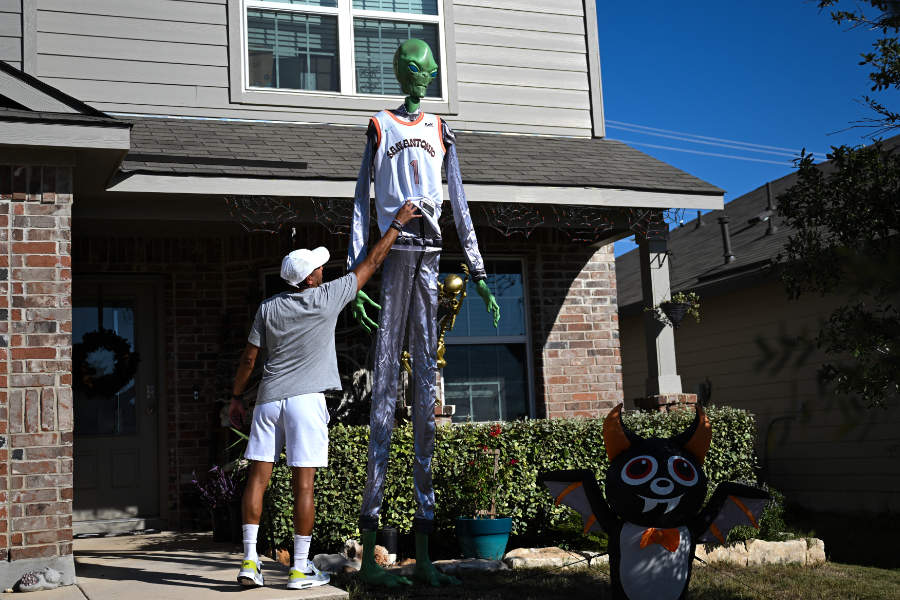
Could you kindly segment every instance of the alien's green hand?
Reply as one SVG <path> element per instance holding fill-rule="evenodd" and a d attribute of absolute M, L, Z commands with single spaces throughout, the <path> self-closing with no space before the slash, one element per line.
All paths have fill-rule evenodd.
<path fill-rule="evenodd" d="M 365 304 L 367 303 L 379 310 L 381 309 L 381 306 L 372 300 L 363 290 L 359 290 L 355 298 L 351 303 L 351 314 L 356 321 L 369 333 L 378 328 L 377 323 L 370 318 L 366 313 Z"/>
<path fill-rule="evenodd" d="M 476 288 L 478 293 L 484 301 L 487 311 L 492 314 L 494 327 L 497 328 L 500 318 L 500 308 L 484 279 L 477 281 Z"/>

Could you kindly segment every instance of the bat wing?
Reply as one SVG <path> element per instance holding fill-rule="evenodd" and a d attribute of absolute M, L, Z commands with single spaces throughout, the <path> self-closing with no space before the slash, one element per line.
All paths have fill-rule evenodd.
<path fill-rule="evenodd" d="M 537 481 L 544 485 L 554 497 L 556 506 L 562 504 L 572 508 L 581 514 L 585 533 L 592 531 L 599 531 L 609 527 L 612 516 L 611 512 L 603 498 L 593 473 L 588 470 L 560 470 L 540 474 Z"/>
<path fill-rule="evenodd" d="M 745 525 L 759 528 L 759 520 L 766 505 L 771 498 L 768 492 L 758 488 L 736 483 L 729 482 L 718 485 L 707 505 L 698 517 L 699 521 L 694 529 L 698 534 L 697 541 L 701 543 L 724 544 L 730 531 L 737 526 Z"/>

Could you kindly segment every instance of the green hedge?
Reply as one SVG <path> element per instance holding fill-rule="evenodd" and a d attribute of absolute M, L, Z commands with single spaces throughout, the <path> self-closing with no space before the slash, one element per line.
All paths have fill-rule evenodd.
<path fill-rule="evenodd" d="M 513 518 L 513 534 L 539 535 L 564 523 L 571 515 L 566 507 L 554 507 L 551 496 L 535 483 L 538 472 L 556 469 L 587 468 L 595 471 L 601 484 L 608 464 L 602 438 L 602 419 L 544 419 L 503 423 L 501 435 L 494 439 L 489 436 L 490 425 L 458 425 L 437 428 L 433 468 L 433 475 L 436 498 L 436 528 L 450 533 L 456 516 L 466 516 L 464 496 L 460 479 L 467 463 L 484 444 L 500 448 L 503 460 L 515 459 L 513 483 L 497 493 L 497 512 Z M 325 548 L 338 548 L 347 538 L 357 536 L 361 495 L 365 484 L 368 436 L 368 427 L 336 425 L 330 429 L 329 468 L 317 471 L 315 486 L 316 517 L 314 539 Z M 753 449 L 756 433 L 754 417 L 745 411 L 726 407 L 709 407 L 707 411 L 713 427 L 713 441 L 704 466 L 712 490 L 715 483 L 726 481 L 755 481 L 756 460 Z M 395 527 L 403 534 L 411 529 L 416 508 L 412 476 L 413 442 L 411 425 L 404 424 L 394 428 L 381 524 Z M 282 462 L 276 465 L 266 498 L 263 525 L 265 541 L 278 547 L 292 548 L 292 507 L 289 469 Z M 668 437 L 685 429 L 693 419 L 694 411 L 676 411 L 671 413 L 626 413 L 624 419 L 627 426 L 642 436 Z"/>

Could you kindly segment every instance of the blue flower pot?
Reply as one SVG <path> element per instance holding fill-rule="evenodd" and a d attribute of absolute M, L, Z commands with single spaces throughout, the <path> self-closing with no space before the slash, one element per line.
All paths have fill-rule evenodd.
<path fill-rule="evenodd" d="M 504 554 L 511 529 L 511 518 L 499 518 L 495 519 L 458 517 L 456 521 L 456 532 L 463 558 L 475 558 L 495 560 L 501 560 Z"/>

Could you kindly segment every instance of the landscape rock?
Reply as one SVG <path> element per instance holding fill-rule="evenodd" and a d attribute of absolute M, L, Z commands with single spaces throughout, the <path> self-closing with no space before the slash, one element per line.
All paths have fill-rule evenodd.
<path fill-rule="evenodd" d="M 61 584 L 62 574 L 56 570 L 48 567 L 40 571 L 30 571 L 25 573 L 20 579 L 17 585 L 17 591 L 22 592 L 31 592 L 55 589 Z"/>
<path fill-rule="evenodd" d="M 806 565 L 816 565 L 826 563 L 825 548 L 824 541 L 816 538 L 810 538 L 807 540 L 806 561 Z"/>
<path fill-rule="evenodd" d="M 502 570 L 506 570 L 509 568 L 502 560 L 472 559 L 452 559 L 448 560 L 438 560 L 433 562 L 434 566 L 441 571 L 446 574 L 454 575 L 475 572 L 492 572 Z"/>
<path fill-rule="evenodd" d="M 318 554 L 313 558 L 313 562 L 317 569 L 324 572 L 333 573 L 349 572 L 358 571 L 361 566 L 361 562 L 355 559 L 351 559 L 341 554 Z"/>
<path fill-rule="evenodd" d="M 748 560 L 749 554 L 747 548 L 742 541 L 731 546 L 716 546 L 712 547 L 708 550 L 703 544 L 698 544 L 695 551 L 696 557 L 708 563 L 720 562 L 745 566 L 748 564 Z"/>
<path fill-rule="evenodd" d="M 511 569 L 522 568 L 553 567 L 561 568 L 576 562 L 580 567 L 585 565 L 582 555 L 555 547 L 547 547 L 545 548 L 520 548 L 512 550 L 505 555 L 503 560 Z"/>
<path fill-rule="evenodd" d="M 586 559 L 586 564 L 590 566 L 600 565 L 609 563 L 609 557 L 608 553 L 603 553 L 595 551 L 584 550 L 577 553 Z"/>
<path fill-rule="evenodd" d="M 748 565 L 783 564 L 806 564 L 807 545 L 804 539 L 779 542 L 772 542 L 754 539 L 747 542 L 748 558 Z"/>

